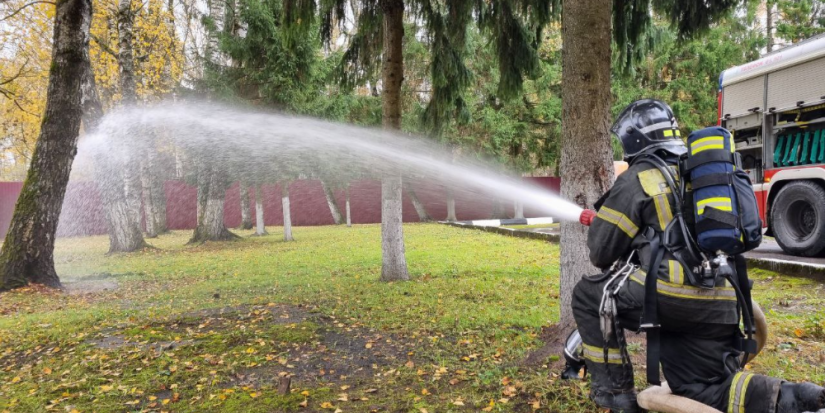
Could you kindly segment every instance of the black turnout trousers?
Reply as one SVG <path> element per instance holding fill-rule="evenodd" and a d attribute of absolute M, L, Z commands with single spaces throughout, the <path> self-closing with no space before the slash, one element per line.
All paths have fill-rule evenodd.
<path fill-rule="evenodd" d="M 740 354 L 734 346 L 738 329 L 738 325 L 689 322 L 669 317 L 666 311 L 660 311 L 662 328 L 661 333 L 661 365 L 665 378 L 673 393 L 701 402 L 724 412 L 733 413 L 775 413 L 781 380 L 765 376 L 736 371 L 738 366 L 736 359 Z M 634 388 L 633 367 L 629 362 L 623 362 L 619 343 L 614 333 L 605 344 L 600 326 L 599 307 L 606 280 L 585 277 L 576 285 L 573 296 L 573 311 L 583 342 L 583 356 L 591 377 L 591 386 L 604 391 L 619 393 L 630 391 Z M 619 325 L 629 331 L 638 331 L 645 294 L 642 276 L 631 276 L 616 296 Z"/>

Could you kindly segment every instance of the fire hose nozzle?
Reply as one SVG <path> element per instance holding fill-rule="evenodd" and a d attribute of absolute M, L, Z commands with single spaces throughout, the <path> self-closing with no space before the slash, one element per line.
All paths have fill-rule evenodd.
<path fill-rule="evenodd" d="M 589 209 L 584 209 L 579 218 L 579 222 L 584 225 L 586 226 L 590 226 L 597 213 L 593 210 Z"/>

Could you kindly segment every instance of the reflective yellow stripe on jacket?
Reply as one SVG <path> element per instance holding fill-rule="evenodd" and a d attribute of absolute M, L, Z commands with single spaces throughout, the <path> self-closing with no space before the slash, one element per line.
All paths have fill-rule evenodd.
<path fill-rule="evenodd" d="M 628 217 L 621 213 L 605 206 L 602 206 L 598 212 L 597 217 L 616 226 L 631 238 L 635 237 L 639 230 L 639 229 Z"/>
<path fill-rule="evenodd" d="M 731 287 L 716 287 L 712 289 L 706 289 L 665 281 L 660 278 L 657 282 L 657 293 L 667 296 L 686 299 L 711 300 L 736 301 L 736 297 L 735 290 Z M 639 270 L 631 275 L 631 279 L 635 282 L 644 285 L 646 274 L 644 270 Z"/>
<path fill-rule="evenodd" d="M 669 279 L 671 283 L 678 285 L 684 284 L 684 272 L 682 266 L 680 262 L 676 260 L 668 260 Z"/>
<path fill-rule="evenodd" d="M 664 232 L 666 227 L 673 219 L 673 215 L 670 204 L 669 200 L 665 194 L 661 194 L 653 197 L 653 202 L 655 206 L 660 226 L 662 231 Z"/>

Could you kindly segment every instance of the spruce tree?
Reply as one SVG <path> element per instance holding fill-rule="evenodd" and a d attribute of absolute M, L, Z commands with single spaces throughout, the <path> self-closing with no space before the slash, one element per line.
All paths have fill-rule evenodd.
<path fill-rule="evenodd" d="M 474 16 L 494 40 L 499 56 L 500 79 L 499 92 L 504 96 L 513 96 L 521 90 L 524 75 L 535 75 L 539 66 L 536 49 L 541 38 L 541 31 L 550 18 L 559 1 L 517 0 L 498 0 L 491 2 L 420 0 L 365 0 L 351 4 L 356 12 L 356 30 L 342 59 L 338 78 L 343 85 L 352 86 L 375 80 L 377 69 L 381 69 L 382 124 L 388 130 L 399 130 L 401 125 L 401 88 L 403 81 L 402 40 L 404 36 L 404 14 L 408 13 L 425 22 L 431 50 L 432 95 L 423 117 L 436 136 L 448 121 L 458 115 L 467 115 L 463 94 L 470 82 L 470 73 L 465 64 L 467 27 Z M 409 278 L 404 255 L 403 231 L 401 223 L 402 185 L 399 171 L 397 175 L 385 176 L 382 183 L 382 280 L 404 280 Z M 316 2 L 312 0 L 287 0 L 285 4 L 285 22 L 290 34 L 287 39 L 290 44 L 301 38 L 318 20 L 323 41 L 329 43 L 335 24 L 342 25 L 346 18 L 347 0 Z"/>
<path fill-rule="evenodd" d="M 610 132 L 611 68 L 612 55 L 611 38 L 615 43 L 620 57 L 631 58 L 644 46 L 642 42 L 651 26 L 652 12 L 667 16 L 680 37 L 684 39 L 705 31 L 716 21 L 730 12 L 741 1 L 737 0 L 565 0 L 563 4 L 562 28 L 563 36 L 563 79 L 562 152 L 561 159 L 562 197 L 572 201 L 584 208 L 591 208 L 598 199 L 613 183 L 612 153 Z M 589 264 L 589 253 L 586 246 L 587 230 L 575 221 L 561 224 L 561 310 L 560 325 L 565 328 L 574 324 L 571 305 L 573 287 L 583 275 L 600 272 Z"/>

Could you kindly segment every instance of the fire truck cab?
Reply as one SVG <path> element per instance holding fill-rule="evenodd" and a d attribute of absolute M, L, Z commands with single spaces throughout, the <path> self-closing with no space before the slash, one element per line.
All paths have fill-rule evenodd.
<path fill-rule="evenodd" d="M 719 124 L 733 132 L 737 152 L 741 154 L 744 169 L 750 174 L 763 222 L 768 234 L 774 236 L 782 249 L 789 254 L 803 256 L 825 256 L 825 35 L 812 38 L 769 54 L 755 61 L 723 71 L 719 79 L 718 112 Z"/>

